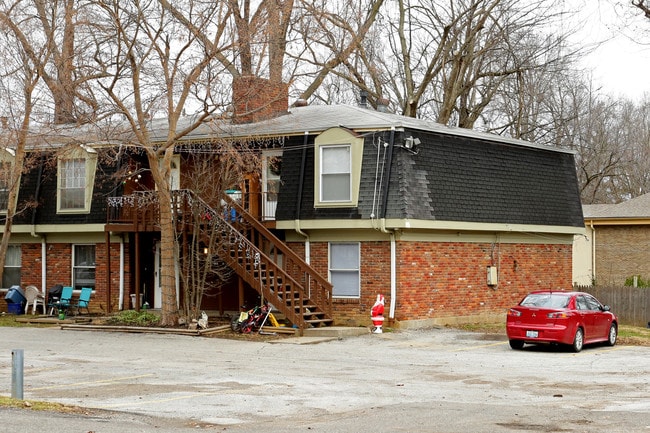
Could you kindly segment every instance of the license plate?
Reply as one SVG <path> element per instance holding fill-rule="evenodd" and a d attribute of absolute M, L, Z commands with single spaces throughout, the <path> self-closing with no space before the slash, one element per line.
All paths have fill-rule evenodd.
<path fill-rule="evenodd" d="M 538 336 L 538 331 L 529 330 L 527 331 L 526 332 L 526 337 L 531 338 L 537 338 Z"/>

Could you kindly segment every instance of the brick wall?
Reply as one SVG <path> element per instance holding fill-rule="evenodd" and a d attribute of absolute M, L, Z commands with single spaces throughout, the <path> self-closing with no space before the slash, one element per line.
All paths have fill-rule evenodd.
<path fill-rule="evenodd" d="M 396 245 L 397 251 L 397 294 L 396 321 L 432 319 L 504 313 L 507 308 L 517 303 L 529 291 L 539 289 L 571 289 L 572 245 L 519 244 L 490 244 L 415 242 L 398 241 Z M 390 303 L 390 244 L 386 242 L 361 242 L 361 297 L 357 299 L 334 299 L 335 323 L 339 325 L 356 326 L 370 325 L 370 310 L 379 292 L 386 297 L 386 320 Z M 328 244 L 324 242 L 311 242 L 311 265 L 324 276 L 328 276 Z M 487 265 L 498 266 L 498 285 L 492 287 L 487 285 Z M 304 252 L 304 244 L 294 243 L 290 246 L 302 256 Z"/>
<path fill-rule="evenodd" d="M 626 279 L 639 274 L 645 279 L 650 279 L 650 262 L 649 258 L 650 236 L 650 227 L 646 226 L 598 226 L 596 230 L 595 240 L 596 244 L 596 255 L 595 259 L 596 281 L 597 285 L 623 285 Z"/>
<path fill-rule="evenodd" d="M 406 320 L 502 313 L 509 307 L 517 303 L 528 291 L 540 289 L 570 289 L 572 270 L 572 245 L 443 243 L 421 242 L 398 242 L 399 272 L 398 288 L 397 320 Z M 487 266 L 498 266 L 498 284 L 492 287 L 487 284 Z"/>
<path fill-rule="evenodd" d="M 46 247 L 46 272 L 47 290 L 57 284 L 67 286 L 72 283 L 72 244 L 60 243 L 49 243 Z M 41 243 L 21 244 L 21 286 L 34 285 L 41 290 L 42 274 Z M 91 313 L 105 314 L 107 310 L 107 259 L 105 243 L 97 243 L 95 252 L 96 256 L 96 286 L 92 296 L 89 309 Z M 118 310 L 119 292 L 119 269 L 120 245 L 116 243 L 111 243 L 111 312 Z M 129 268 L 128 248 L 125 248 L 125 280 L 124 284 L 126 288 L 130 287 L 131 275 Z"/>

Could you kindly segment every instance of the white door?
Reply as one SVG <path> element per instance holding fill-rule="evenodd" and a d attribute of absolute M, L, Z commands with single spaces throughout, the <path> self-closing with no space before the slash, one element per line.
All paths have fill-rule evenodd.
<path fill-rule="evenodd" d="M 161 283 L 160 285 L 161 278 L 160 274 L 161 264 L 160 243 L 158 240 L 155 245 L 154 270 L 154 293 L 153 308 L 160 309 L 162 306 Z"/>
<path fill-rule="evenodd" d="M 263 169 L 262 172 L 262 220 L 275 220 L 275 216 L 277 207 L 277 203 L 280 186 L 282 159 L 282 151 L 268 151 L 263 153 L 262 158 Z"/>
<path fill-rule="evenodd" d="M 161 253 L 160 255 L 161 248 L 160 241 L 157 241 L 155 245 L 154 270 L 154 291 L 153 308 L 160 309 L 162 308 L 161 272 Z M 179 306 L 180 286 L 180 272 L 177 262 L 174 267 L 175 275 L 176 296 L 177 306 Z"/>

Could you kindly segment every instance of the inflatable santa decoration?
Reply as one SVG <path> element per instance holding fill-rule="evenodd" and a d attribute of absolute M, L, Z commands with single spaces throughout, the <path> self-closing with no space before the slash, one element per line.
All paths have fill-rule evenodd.
<path fill-rule="evenodd" d="M 371 319 L 373 324 L 373 328 L 372 333 L 382 333 L 382 327 L 384 319 L 383 315 L 384 311 L 384 296 L 378 293 L 377 298 L 375 303 L 371 309 Z"/>

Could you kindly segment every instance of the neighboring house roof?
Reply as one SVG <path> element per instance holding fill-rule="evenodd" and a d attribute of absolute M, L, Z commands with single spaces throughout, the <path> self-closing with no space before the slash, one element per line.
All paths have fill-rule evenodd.
<path fill-rule="evenodd" d="M 616 204 L 583 205 L 583 211 L 585 220 L 590 221 L 598 221 L 605 224 L 608 220 L 611 223 L 620 223 L 637 224 L 639 223 L 650 224 L 650 193 L 645 194 L 630 200 Z"/>

